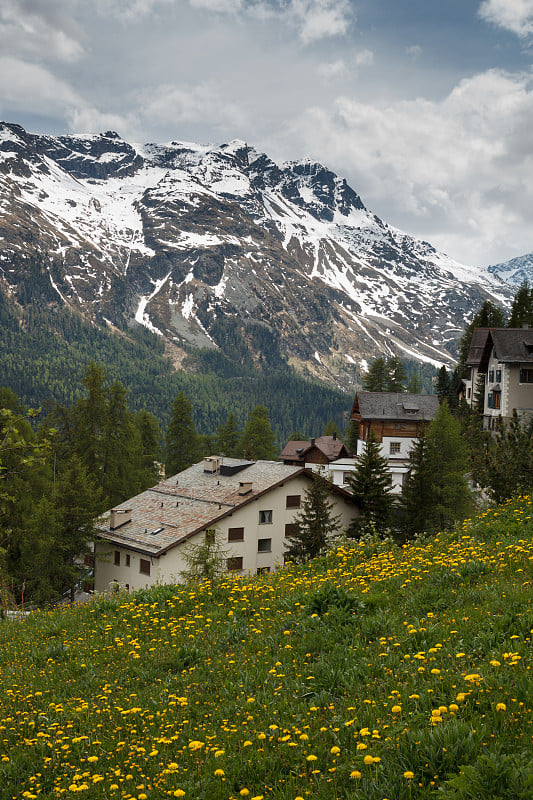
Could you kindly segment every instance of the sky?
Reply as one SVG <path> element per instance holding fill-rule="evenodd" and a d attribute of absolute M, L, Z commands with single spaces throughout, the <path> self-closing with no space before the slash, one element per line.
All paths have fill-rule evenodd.
<path fill-rule="evenodd" d="M 465 264 L 490 265 L 533 251 L 533 0 L 0 0 L 0 118 L 40 134 L 91 133 L 114 130 L 130 142 L 192 141 L 218 144 L 241 138 L 277 161 L 313 158 L 345 177 L 369 209 L 391 224 L 430 243 Z"/>

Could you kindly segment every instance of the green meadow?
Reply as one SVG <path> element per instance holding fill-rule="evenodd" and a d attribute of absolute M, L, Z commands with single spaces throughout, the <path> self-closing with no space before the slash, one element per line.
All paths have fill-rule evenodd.
<path fill-rule="evenodd" d="M 325 557 L 298 567 L 289 565 L 270 576 L 225 579 L 213 584 L 163 586 L 135 593 L 100 596 L 83 606 L 34 613 L 22 621 L 0 622 L 1 699 L 0 718 L 0 800 L 27 798 L 69 798 L 123 800 L 182 797 L 188 800 L 315 800 L 529 799 L 533 797 L 533 683 L 531 679 L 533 611 L 533 509 L 531 497 L 522 497 L 461 524 L 456 530 L 398 547 L 388 543 L 347 541 Z"/>

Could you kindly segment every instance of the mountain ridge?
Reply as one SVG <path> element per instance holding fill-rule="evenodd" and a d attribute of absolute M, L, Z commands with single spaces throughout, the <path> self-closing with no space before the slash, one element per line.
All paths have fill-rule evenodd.
<path fill-rule="evenodd" d="M 508 303 L 510 288 L 489 271 L 460 264 L 431 246 L 390 226 L 368 210 L 355 190 L 329 169 L 310 159 L 277 163 L 239 139 L 219 146 L 174 141 L 164 144 L 130 144 L 113 131 L 95 135 L 40 136 L 8 123 L 0 123 L 0 278 L 15 301 L 25 280 L 24 260 L 34 253 L 48 260 L 49 281 L 58 300 L 96 321 L 124 329 L 140 323 L 175 348 L 200 347 L 223 348 L 227 325 L 238 325 L 258 364 L 270 357 L 271 347 L 264 352 L 261 343 L 269 337 L 276 354 L 304 374 L 310 374 L 347 389 L 353 384 L 355 368 L 362 369 L 375 355 L 394 354 L 436 364 L 452 364 L 464 325 L 485 299 Z"/>

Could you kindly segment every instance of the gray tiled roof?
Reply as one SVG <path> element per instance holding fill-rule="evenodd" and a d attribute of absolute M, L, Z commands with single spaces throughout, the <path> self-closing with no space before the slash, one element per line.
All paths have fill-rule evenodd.
<path fill-rule="evenodd" d="M 496 359 L 503 363 L 533 363 L 533 328 L 477 328 L 473 334 L 467 358 L 467 366 L 481 366 L 485 369 L 490 354 L 490 350 L 493 345 Z"/>
<path fill-rule="evenodd" d="M 175 545 L 195 532 L 203 529 L 237 508 L 283 481 L 288 479 L 303 471 L 301 467 L 269 461 L 255 461 L 231 476 L 204 472 L 204 463 L 200 462 L 180 473 L 165 480 L 114 508 L 133 511 L 131 521 L 114 530 L 109 529 L 110 510 L 106 512 L 101 519 L 100 536 L 121 545 L 154 555 Z M 239 482 L 252 482 L 252 491 L 244 495 L 239 494 Z M 223 464 L 242 464 L 242 460 L 223 457 Z"/>
<path fill-rule="evenodd" d="M 402 393 L 370 392 L 358 391 L 356 397 L 362 419 L 420 420 L 432 420 L 439 407 L 438 397 L 434 395 L 423 395 Z"/>
<path fill-rule="evenodd" d="M 500 362 L 509 363 L 516 363 L 525 362 L 533 363 L 533 329 L 510 328 L 508 329 L 492 329 L 491 332 L 495 352 L 495 356 Z"/>

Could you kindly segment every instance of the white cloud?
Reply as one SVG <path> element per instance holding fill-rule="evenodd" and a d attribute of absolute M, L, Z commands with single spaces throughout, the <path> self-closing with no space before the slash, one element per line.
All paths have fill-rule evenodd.
<path fill-rule="evenodd" d="M 59 113 L 62 117 L 64 110 L 69 106 L 80 103 L 78 95 L 65 82 L 58 79 L 48 70 L 44 67 L 26 62 L 9 56 L 0 57 L 0 107 L 46 114 Z"/>
<path fill-rule="evenodd" d="M 490 70 L 472 78 L 463 80 L 441 101 L 422 99 L 396 102 L 384 107 L 362 103 L 348 97 L 339 97 L 330 109 L 312 107 L 290 129 L 287 136 L 300 139 L 304 151 L 335 166 L 342 173 L 347 174 L 370 208 L 406 230 L 415 231 L 467 262 L 487 263 L 489 250 L 494 252 L 506 242 L 507 254 L 523 247 L 525 252 L 531 249 L 530 211 L 533 206 L 533 141 L 529 132 L 533 129 L 533 76 Z"/>
<path fill-rule="evenodd" d="M 533 0 L 484 0 L 479 7 L 479 15 L 485 20 L 510 31 L 521 37 L 526 37 L 533 34 Z"/>
<path fill-rule="evenodd" d="M 208 120 L 222 131 L 227 130 L 239 131 L 247 122 L 246 115 L 242 108 L 230 100 L 218 86 L 213 83 L 203 83 L 189 86 L 161 85 L 154 89 L 139 94 L 137 103 L 141 116 L 151 124 L 160 125 L 177 125 L 187 123 L 204 122 Z"/>
<path fill-rule="evenodd" d="M 347 33 L 352 14 L 349 2 L 345 0 L 292 0 L 287 7 L 287 16 L 297 28 L 302 42 L 307 44 L 326 37 L 343 35 Z"/>
<path fill-rule="evenodd" d="M 51 0 L 47 5 L 37 0 L 0 0 L 0 49 L 3 55 L 24 56 L 46 60 L 73 62 L 81 58 L 84 53 L 84 49 L 78 38 L 81 33 L 61 0 Z"/>

